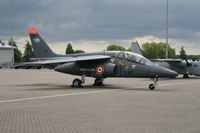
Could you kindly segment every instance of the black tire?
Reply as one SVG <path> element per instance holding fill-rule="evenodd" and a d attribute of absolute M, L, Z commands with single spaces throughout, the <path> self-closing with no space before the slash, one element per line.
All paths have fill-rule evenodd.
<path fill-rule="evenodd" d="M 100 78 L 96 78 L 94 82 L 94 86 L 102 86 L 103 84 L 103 80 Z"/>
<path fill-rule="evenodd" d="M 154 84 L 150 84 L 149 86 L 149 90 L 155 90 L 155 85 Z"/>
<path fill-rule="evenodd" d="M 189 75 L 188 74 L 184 74 L 183 77 L 183 78 L 187 78 L 185 79 L 189 78 Z"/>
<path fill-rule="evenodd" d="M 80 88 L 81 86 L 81 80 L 77 78 L 78 79 L 74 79 L 72 83 L 72 87 L 75 87 Z"/>

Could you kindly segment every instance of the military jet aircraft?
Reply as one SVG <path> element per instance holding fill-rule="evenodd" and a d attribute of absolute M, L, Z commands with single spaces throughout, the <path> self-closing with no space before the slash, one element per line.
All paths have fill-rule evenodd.
<path fill-rule="evenodd" d="M 48 46 L 38 33 L 35 28 L 30 28 L 28 31 L 36 58 L 32 59 L 31 58 L 32 62 L 27 62 L 21 65 L 16 66 L 15 69 L 23 67 L 27 68 L 33 66 L 50 68 L 56 71 L 68 74 L 77 75 L 81 76 L 81 80 L 77 78 L 73 80 L 72 85 L 74 87 L 81 87 L 82 84 L 85 83 L 85 77 L 95 77 L 94 85 L 99 86 L 103 85 L 103 78 L 116 77 L 133 78 L 131 77 L 140 78 L 152 78 L 154 82 L 149 85 L 149 90 L 154 90 L 157 85 L 158 78 L 166 77 L 175 78 L 178 74 L 171 70 L 155 65 L 150 61 L 144 57 L 135 53 L 129 52 L 113 51 L 109 51 L 89 53 L 62 55 L 55 54 Z"/>
<path fill-rule="evenodd" d="M 185 59 L 187 60 L 177 59 L 151 59 L 151 60 L 156 66 L 160 66 L 177 72 L 179 74 L 183 75 L 183 78 L 189 78 L 189 75 L 200 76 L 200 61 L 196 60 L 189 60 Z M 132 52 L 136 53 L 140 55 L 142 55 L 142 51 L 138 43 L 136 42 L 132 42 L 131 47 Z"/>

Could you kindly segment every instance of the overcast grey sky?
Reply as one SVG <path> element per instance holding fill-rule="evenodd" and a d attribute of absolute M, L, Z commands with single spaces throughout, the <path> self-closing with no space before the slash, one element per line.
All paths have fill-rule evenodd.
<path fill-rule="evenodd" d="M 132 40 L 136 40 L 142 43 L 148 41 L 165 41 L 166 11 L 166 0 L 72 0 L 19 0 L 0 0 L 0 39 L 5 40 L 9 38 L 11 33 L 12 28 L 18 44 L 22 47 L 22 43 L 25 43 L 25 39 L 28 39 L 27 30 L 29 27 L 33 27 L 37 28 L 41 35 L 51 44 L 50 46 L 55 49 L 55 51 L 62 53 L 67 42 L 72 42 L 75 48 L 80 48 L 89 51 L 96 51 L 104 49 L 108 43 L 117 42 L 127 47 L 129 46 Z M 177 48 L 177 51 L 183 44 L 188 53 L 195 54 L 200 54 L 200 7 L 199 9 L 200 1 L 198 0 L 190 0 L 186 1 L 180 0 L 169 0 L 169 34 L 171 46 Z"/>

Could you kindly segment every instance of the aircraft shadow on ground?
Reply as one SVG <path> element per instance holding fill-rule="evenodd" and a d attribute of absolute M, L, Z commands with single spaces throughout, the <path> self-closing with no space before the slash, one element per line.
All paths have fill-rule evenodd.
<path fill-rule="evenodd" d="M 108 84 L 101 86 L 85 85 L 83 85 L 83 86 L 79 88 L 75 88 L 70 85 L 61 85 L 49 83 L 46 83 L 42 84 L 25 84 L 11 85 L 14 86 L 22 87 L 24 88 L 20 90 L 28 90 L 26 91 L 30 90 L 34 91 L 35 90 L 89 90 L 87 89 L 91 90 L 96 89 L 94 90 L 99 89 L 103 90 L 110 89 L 122 89 L 122 87 L 118 87 L 113 85 L 106 85 Z M 31 87 L 30 89 L 25 87 Z"/>
<path fill-rule="evenodd" d="M 13 85 L 11 86 L 23 87 L 19 90 L 28 91 L 42 91 L 59 90 L 125 90 L 142 91 L 149 91 L 148 86 L 145 87 L 145 86 L 138 87 L 133 85 L 132 87 L 122 86 L 118 86 L 115 84 L 106 84 L 102 86 L 85 85 L 84 85 L 80 88 L 75 88 L 70 86 L 72 85 L 61 85 L 49 83 L 42 83 L 40 84 L 23 84 Z M 176 90 L 166 89 L 161 89 L 159 88 L 154 91 L 168 92 L 170 91 L 174 91 Z M 29 87 L 31 88 L 26 88 Z"/>

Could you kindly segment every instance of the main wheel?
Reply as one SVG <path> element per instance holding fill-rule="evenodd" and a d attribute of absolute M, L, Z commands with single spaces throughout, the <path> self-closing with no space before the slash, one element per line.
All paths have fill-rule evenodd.
<path fill-rule="evenodd" d="M 149 86 L 149 90 L 155 90 L 155 85 L 154 84 L 150 84 Z"/>
<path fill-rule="evenodd" d="M 189 78 L 189 75 L 188 74 L 184 74 L 183 77 L 184 78 Z"/>
<path fill-rule="evenodd" d="M 72 87 L 81 87 L 81 80 L 77 78 L 78 79 L 74 79 L 72 83 Z"/>
<path fill-rule="evenodd" d="M 101 78 L 96 78 L 94 84 L 94 86 L 102 86 L 103 84 L 103 79 Z"/>

